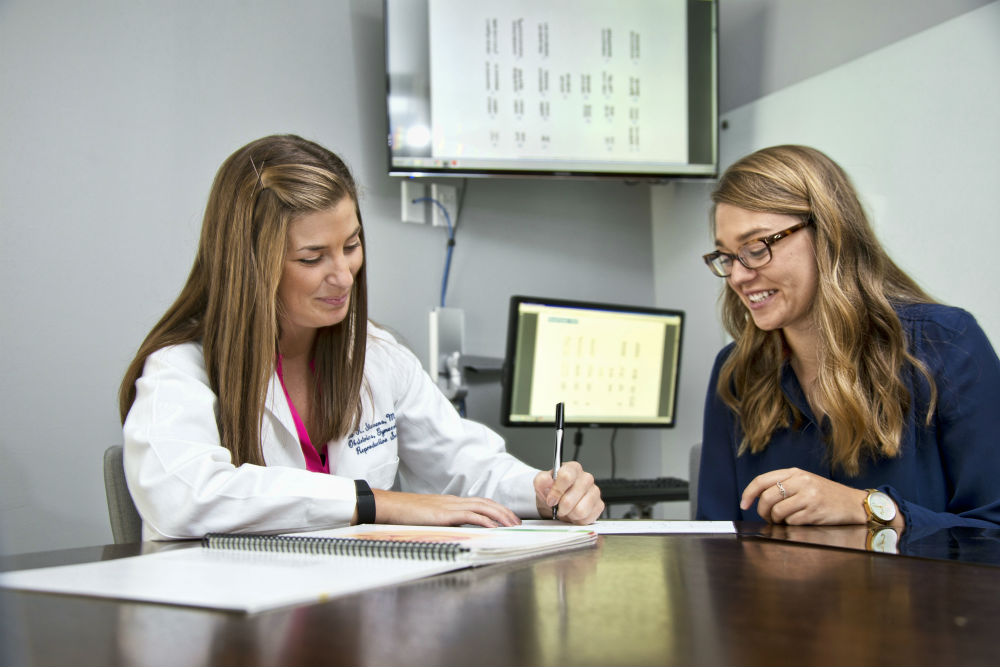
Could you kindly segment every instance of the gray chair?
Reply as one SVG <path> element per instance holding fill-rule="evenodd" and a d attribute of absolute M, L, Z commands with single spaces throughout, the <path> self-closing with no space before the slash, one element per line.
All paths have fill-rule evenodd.
<path fill-rule="evenodd" d="M 119 445 L 112 445 L 105 450 L 103 461 L 103 469 L 109 516 L 115 544 L 141 542 L 142 522 L 126 483 L 123 462 L 123 447 Z"/>
<path fill-rule="evenodd" d="M 697 443 L 691 447 L 689 455 L 689 489 L 690 519 L 694 520 L 696 516 L 697 506 L 698 478 L 700 470 L 701 450 L 701 443 Z"/>

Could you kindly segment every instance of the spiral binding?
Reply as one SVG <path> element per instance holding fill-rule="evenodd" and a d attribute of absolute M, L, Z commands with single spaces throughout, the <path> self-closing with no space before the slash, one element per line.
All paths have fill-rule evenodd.
<path fill-rule="evenodd" d="M 396 558 L 423 560 L 440 560 L 453 561 L 470 552 L 469 548 L 458 543 L 414 542 L 401 541 L 288 535 L 267 535 L 211 533 L 204 536 L 202 543 L 206 548 L 261 552 L 274 552 L 298 554 Z"/>

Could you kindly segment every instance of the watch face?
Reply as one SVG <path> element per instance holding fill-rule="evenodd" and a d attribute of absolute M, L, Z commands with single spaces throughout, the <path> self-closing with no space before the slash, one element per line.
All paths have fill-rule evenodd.
<path fill-rule="evenodd" d="M 896 510 L 894 503 L 888 495 L 880 491 L 872 491 L 868 497 L 868 504 L 874 517 L 879 520 L 886 523 L 890 522 L 895 518 Z"/>
<path fill-rule="evenodd" d="M 898 553 L 897 546 L 898 536 L 895 530 L 889 527 L 885 527 L 880 529 L 875 530 L 870 539 L 870 550 L 882 553 Z"/>

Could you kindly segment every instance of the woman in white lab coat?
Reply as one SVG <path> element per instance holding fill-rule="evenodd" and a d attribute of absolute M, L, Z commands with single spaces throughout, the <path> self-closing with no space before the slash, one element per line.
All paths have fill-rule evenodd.
<path fill-rule="evenodd" d="M 365 244 L 356 186 L 346 165 L 333 153 L 298 136 L 268 136 L 239 149 L 221 165 L 211 190 L 194 267 L 180 295 L 144 341 L 123 379 L 120 394 L 127 483 L 144 523 L 144 539 L 191 538 L 210 532 L 290 532 L 359 523 L 514 525 L 523 517 L 551 516 L 551 507 L 559 504 L 558 518 L 576 523 L 594 522 L 604 506 L 592 477 L 574 462 L 563 465 L 554 483 L 550 471 L 537 471 L 508 454 L 500 437 L 485 427 L 461 418 L 423 370 L 414 355 L 367 319 Z"/>

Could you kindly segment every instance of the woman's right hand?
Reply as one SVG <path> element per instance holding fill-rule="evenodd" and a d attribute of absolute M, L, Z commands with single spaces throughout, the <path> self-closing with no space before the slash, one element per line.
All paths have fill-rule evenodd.
<path fill-rule="evenodd" d="M 508 526 L 520 525 L 521 521 L 511 510 L 492 500 L 479 497 L 462 497 L 450 495 L 420 494 L 373 489 L 375 499 L 376 523 L 419 525 L 434 525 L 441 526 L 471 524 L 485 527 Z"/>

